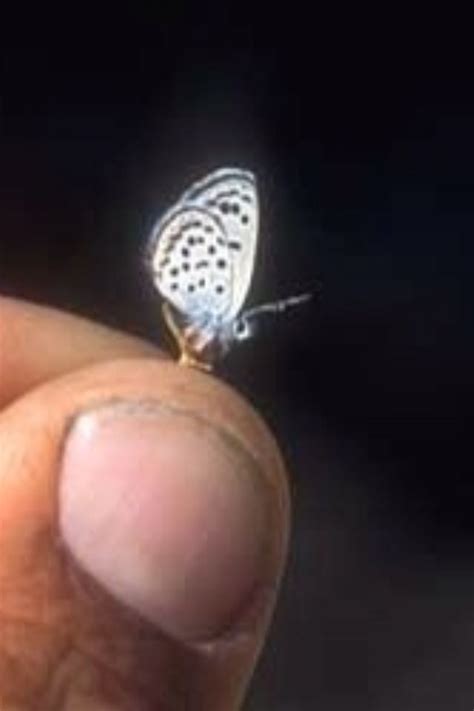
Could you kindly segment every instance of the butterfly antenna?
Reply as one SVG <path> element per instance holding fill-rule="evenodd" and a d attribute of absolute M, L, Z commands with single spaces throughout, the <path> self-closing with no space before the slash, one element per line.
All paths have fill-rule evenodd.
<path fill-rule="evenodd" d="M 280 313 L 285 311 L 289 308 L 302 304 L 314 298 L 314 293 L 305 293 L 300 295 L 289 297 L 288 298 L 260 305 L 246 311 L 244 316 L 252 318 L 261 314 L 262 313 Z"/>

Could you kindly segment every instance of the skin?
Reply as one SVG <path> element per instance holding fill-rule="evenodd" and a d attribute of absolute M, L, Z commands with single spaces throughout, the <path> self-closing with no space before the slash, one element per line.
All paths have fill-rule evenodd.
<path fill-rule="evenodd" d="M 286 475 L 278 448 L 259 415 L 235 392 L 207 373 L 176 365 L 149 343 L 62 312 L 0 297 L 0 615 L 0 708 L 5 709 L 91 709 L 231 711 L 240 708 L 269 624 L 286 555 L 288 533 L 289 501 Z M 146 579 L 148 597 L 141 599 L 141 569 L 108 561 L 103 535 L 94 535 L 95 499 L 83 512 L 77 502 L 81 500 L 81 476 L 93 470 L 97 487 L 114 487 L 122 472 L 120 463 L 98 476 L 103 461 L 70 465 L 79 450 L 72 443 L 80 413 L 98 411 L 101 423 L 108 412 L 119 418 L 120 446 L 125 447 L 129 424 L 152 445 L 156 426 L 156 457 L 180 455 L 180 466 L 193 466 L 200 444 L 207 446 L 209 470 L 218 465 L 223 471 L 209 485 L 183 486 L 182 495 L 171 497 L 171 509 L 153 520 L 155 488 L 161 486 L 159 473 L 134 477 L 132 489 L 140 494 L 137 520 L 127 521 L 128 506 L 116 510 L 125 531 L 116 555 L 127 554 L 135 526 L 148 546 L 158 546 L 156 579 L 158 587 L 162 559 L 171 582 L 165 592 L 157 588 L 156 597 L 164 603 L 153 608 L 154 575 Z M 190 594 L 182 595 L 172 573 L 199 544 L 195 531 L 195 498 L 200 500 L 198 532 L 210 525 L 208 546 L 197 570 L 192 555 L 186 572 Z M 245 475 L 227 478 L 226 465 L 234 466 L 234 449 L 245 464 Z M 206 505 L 206 488 L 222 496 Z M 253 571 L 250 588 L 239 580 Z M 249 552 L 258 537 L 258 560 Z M 159 526 L 159 532 L 146 537 L 148 527 Z M 224 501 L 222 521 L 215 501 Z M 163 427 L 161 412 L 173 414 Z M 169 486 L 179 483 L 180 470 Z M 168 524 L 165 513 L 173 511 Z"/>

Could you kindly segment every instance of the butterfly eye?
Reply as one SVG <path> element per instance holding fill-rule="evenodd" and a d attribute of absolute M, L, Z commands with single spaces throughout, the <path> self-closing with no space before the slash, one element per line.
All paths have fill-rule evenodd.
<path fill-rule="evenodd" d="M 234 336 L 236 340 L 240 341 L 248 339 L 252 335 L 252 331 L 250 326 L 248 322 L 245 318 L 238 318 L 234 323 Z"/>

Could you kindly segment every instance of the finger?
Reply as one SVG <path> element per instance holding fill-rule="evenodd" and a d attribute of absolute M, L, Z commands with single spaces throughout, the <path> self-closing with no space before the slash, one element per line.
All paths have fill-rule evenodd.
<path fill-rule="evenodd" d="M 41 691 L 41 708 L 54 708 L 74 702 L 84 709 L 110 703 L 112 708 L 226 710 L 238 708 L 267 629 L 285 556 L 288 522 L 288 499 L 283 466 L 272 438 L 258 416 L 233 392 L 206 375 L 162 361 L 130 360 L 92 366 L 34 390 L 5 411 L 0 418 L 0 616 L 9 623 L 10 634 L 0 642 L 0 702 L 30 703 Z"/>
<path fill-rule="evenodd" d="M 34 386 L 70 371 L 100 361 L 105 361 L 120 357 L 155 357 L 163 355 L 157 348 L 143 340 L 114 330 L 79 317 L 50 308 L 40 306 L 17 300 L 0 297 L 0 408 Z"/>

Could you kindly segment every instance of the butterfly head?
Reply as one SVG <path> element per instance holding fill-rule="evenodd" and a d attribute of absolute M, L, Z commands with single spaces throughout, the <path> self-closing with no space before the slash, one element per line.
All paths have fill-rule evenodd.
<path fill-rule="evenodd" d="M 256 329 L 256 325 L 255 321 L 251 322 L 244 313 L 237 318 L 232 322 L 232 340 L 239 342 L 247 340 L 252 337 L 255 333 Z"/>

